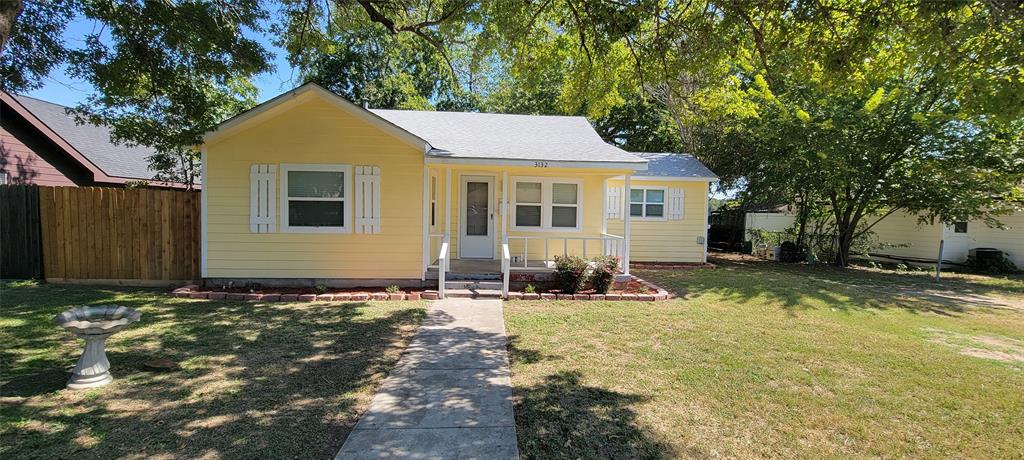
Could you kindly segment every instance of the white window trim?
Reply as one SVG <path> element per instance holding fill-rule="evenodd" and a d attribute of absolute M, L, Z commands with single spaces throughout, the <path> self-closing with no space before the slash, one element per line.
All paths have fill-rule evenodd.
<path fill-rule="evenodd" d="M 540 177 L 516 176 L 511 178 L 511 186 L 509 192 L 511 200 L 508 212 L 510 217 L 512 231 L 521 232 L 581 232 L 583 219 L 583 180 L 579 179 L 555 177 Z M 528 183 L 541 183 L 541 227 L 523 226 L 518 226 L 516 220 L 516 187 L 519 182 Z M 577 210 L 575 227 L 552 227 L 552 206 L 573 206 L 569 205 L 553 204 L 552 199 L 552 187 L 555 183 L 577 185 L 577 201 L 576 205 Z M 526 205 L 537 205 L 537 203 L 522 203 Z"/>
<path fill-rule="evenodd" d="M 279 168 L 281 191 L 280 195 L 281 231 L 289 233 L 337 233 L 342 234 L 353 233 L 353 205 L 354 199 L 351 195 L 354 191 L 352 165 L 342 164 L 281 164 Z M 321 171 L 340 172 L 344 173 L 344 196 L 340 199 L 344 204 L 343 227 L 291 227 L 289 221 L 288 173 L 291 171 Z M 301 201 L 338 201 L 337 199 L 315 198 L 302 198 Z"/>
<path fill-rule="evenodd" d="M 629 202 L 625 212 L 631 212 L 631 204 L 642 204 L 642 216 L 631 215 L 631 220 L 650 221 L 668 221 L 668 210 L 669 192 L 668 187 L 664 186 L 644 185 L 642 186 L 632 186 L 630 190 L 626 191 Z M 650 203 L 646 202 L 646 190 L 659 190 L 663 191 L 663 203 Z M 646 216 L 647 204 L 662 204 L 662 216 L 656 216 L 650 217 Z M 632 201 L 631 190 L 644 190 L 644 199 L 641 203 Z"/>

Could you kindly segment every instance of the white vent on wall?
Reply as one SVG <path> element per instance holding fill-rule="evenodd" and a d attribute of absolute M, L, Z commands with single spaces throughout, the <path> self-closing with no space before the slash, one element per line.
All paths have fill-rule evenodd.
<path fill-rule="evenodd" d="M 276 182 L 277 166 L 270 164 L 252 164 L 250 174 L 250 228 L 252 233 L 269 233 L 275 231 L 276 198 Z"/>
<path fill-rule="evenodd" d="M 380 210 L 381 206 L 381 172 L 378 166 L 355 166 L 355 233 L 361 233 L 376 234 L 381 232 Z"/>

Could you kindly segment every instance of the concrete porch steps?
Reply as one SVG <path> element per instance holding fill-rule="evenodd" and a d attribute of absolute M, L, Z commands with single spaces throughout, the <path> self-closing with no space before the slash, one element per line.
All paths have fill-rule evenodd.
<path fill-rule="evenodd" d="M 484 299 L 502 299 L 502 293 L 500 285 L 498 289 L 446 289 L 445 294 L 446 298 L 461 298 Z"/>

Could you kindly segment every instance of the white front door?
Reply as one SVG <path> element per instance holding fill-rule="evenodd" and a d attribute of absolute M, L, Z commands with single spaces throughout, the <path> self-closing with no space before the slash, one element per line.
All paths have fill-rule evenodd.
<path fill-rule="evenodd" d="M 460 258 L 493 259 L 495 242 L 494 235 L 494 200 L 495 178 L 491 176 L 461 176 L 461 197 L 460 236 L 458 242 L 459 254 Z"/>

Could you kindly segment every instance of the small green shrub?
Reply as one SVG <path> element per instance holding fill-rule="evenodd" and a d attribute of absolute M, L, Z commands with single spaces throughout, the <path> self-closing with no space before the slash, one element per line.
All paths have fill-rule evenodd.
<path fill-rule="evenodd" d="M 1015 274 L 1020 271 L 1016 265 L 1003 253 L 1000 258 L 988 258 L 979 260 L 975 257 L 967 257 L 966 265 L 971 271 L 984 274 L 993 275 Z"/>
<path fill-rule="evenodd" d="M 536 289 L 534 285 L 530 284 L 527 284 L 524 290 L 525 293 L 536 293 Z"/>
<path fill-rule="evenodd" d="M 610 256 L 599 256 L 592 259 L 595 266 L 590 278 L 590 285 L 597 293 L 606 294 L 611 286 L 619 266 L 619 261 L 618 257 Z"/>
<path fill-rule="evenodd" d="M 555 255 L 555 280 L 559 287 L 562 293 L 573 294 L 582 289 L 587 281 L 586 273 L 588 266 L 587 260 L 577 256 L 561 256 Z"/>
<path fill-rule="evenodd" d="M 393 284 L 393 285 L 388 286 L 385 291 L 388 293 L 398 293 L 400 290 L 399 286 Z"/>
<path fill-rule="evenodd" d="M 328 288 L 325 284 L 319 283 L 314 286 L 314 293 L 319 294 L 323 294 L 327 292 Z"/>

